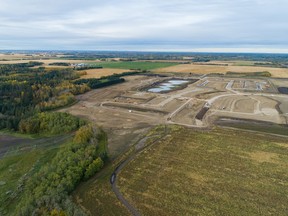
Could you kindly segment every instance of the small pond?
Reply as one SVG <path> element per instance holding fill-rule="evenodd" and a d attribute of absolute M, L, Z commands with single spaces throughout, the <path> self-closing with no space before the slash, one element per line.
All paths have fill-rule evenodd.
<path fill-rule="evenodd" d="M 284 94 L 288 94 L 288 87 L 279 87 L 278 90 L 280 93 Z"/>
<path fill-rule="evenodd" d="M 152 88 L 151 88 L 147 90 L 148 92 L 159 93 L 173 90 L 173 89 L 178 87 L 189 82 L 190 81 L 184 80 L 168 80 L 170 81 L 166 81 L 158 84 Z"/>

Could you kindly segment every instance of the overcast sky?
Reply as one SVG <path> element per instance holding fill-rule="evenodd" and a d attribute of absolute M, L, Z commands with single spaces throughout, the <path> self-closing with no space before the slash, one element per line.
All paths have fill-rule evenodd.
<path fill-rule="evenodd" d="M 0 0 L 0 49 L 57 49 L 74 50 L 127 50 L 160 51 L 217 51 L 270 52 L 288 52 L 288 0 L 282 0 L 162 0 L 81 0 Z"/>

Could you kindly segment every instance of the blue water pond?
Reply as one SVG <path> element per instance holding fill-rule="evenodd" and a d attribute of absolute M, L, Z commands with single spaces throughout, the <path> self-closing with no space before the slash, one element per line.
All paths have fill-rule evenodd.
<path fill-rule="evenodd" d="M 159 84 L 157 84 L 159 85 L 152 88 L 148 89 L 148 92 L 159 93 L 168 91 L 173 90 L 173 89 L 182 85 L 189 82 L 190 81 L 182 80 L 170 80 Z"/>

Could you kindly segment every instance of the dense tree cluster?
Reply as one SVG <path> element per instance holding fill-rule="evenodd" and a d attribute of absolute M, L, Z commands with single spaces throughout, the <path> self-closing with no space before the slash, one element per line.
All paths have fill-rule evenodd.
<path fill-rule="evenodd" d="M 102 131 L 96 132 L 94 128 L 90 125 L 87 125 L 80 128 L 76 134 L 72 143 L 60 150 L 50 164 L 48 164 L 39 171 L 27 184 L 23 192 L 23 197 L 18 206 L 18 215 L 61 215 L 81 215 L 81 212 L 75 206 L 69 198 L 69 195 L 79 183 L 83 179 L 87 179 L 100 170 L 103 166 L 107 156 L 106 149 L 107 138 L 105 133 Z"/>
<path fill-rule="evenodd" d="M 76 71 L 71 68 L 59 69 L 51 69 L 40 67 L 35 67 L 43 64 L 40 62 L 28 62 L 30 63 L 12 64 L 7 64 L 0 65 L 0 129 L 6 128 L 16 130 L 19 128 L 19 123 L 22 119 L 26 119 L 40 112 L 48 111 L 72 104 L 76 101 L 75 95 L 82 94 L 92 89 L 104 87 L 115 84 L 124 82 L 123 76 L 138 74 L 140 72 L 126 72 L 122 74 L 116 74 L 111 76 L 103 77 L 99 79 L 78 79 L 82 75 L 86 73 L 85 71 Z M 30 130 L 35 129 L 27 127 Z M 23 123 L 20 127 L 23 128 Z"/>
<path fill-rule="evenodd" d="M 73 68 L 76 70 L 80 70 L 95 69 L 100 69 L 104 67 L 100 66 L 92 65 L 89 65 L 85 66 L 77 67 Z"/>
<path fill-rule="evenodd" d="M 54 66 L 54 65 L 57 66 L 70 66 L 70 63 L 62 62 L 52 62 L 54 63 L 49 63 L 49 65 Z"/>
<path fill-rule="evenodd" d="M 29 72 L 34 71 L 30 68 L 37 66 L 40 66 L 44 64 L 41 62 L 28 62 L 30 63 L 26 63 L 10 64 L 4 64 L 0 66 L 0 75 L 7 75 L 17 73 L 23 74 L 24 73 L 31 73 Z M 43 68 L 39 68 L 35 70 L 43 71 Z"/>
<path fill-rule="evenodd" d="M 38 68 L 31 68 L 31 67 L 39 64 L 35 63 L 31 63 L 0 65 L 0 129 L 7 128 L 17 130 L 20 121 L 39 112 L 53 109 L 68 105 L 75 101 L 74 95 L 81 94 L 90 90 L 87 84 L 80 84 L 80 85 L 72 83 L 72 80 L 79 78 L 79 73 L 70 69 L 49 70 Z"/>
<path fill-rule="evenodd" d="M 116 78 L 104 79 L 98 79 L 94 78 L 86 79 L 82 79 L 78 80 L 75 82 L 74 83 L 79 85 L 84 84 L 88 85 L 90 88 L 95 89 L 104 87 L 116 84 L 125 82 L 125 80 L 126 79 L 122 78 L 114 77 Z"/>
<path fill-rule="evenodd" d="M 143 72 L 134 71 L 124 72 L 120 74 L 114 74 L 110 76 L 105 76 L 98 79 L 96 78 L 84 79 L 80 79 L 75 81 L 74 84 L 81 85 L 86 84 L 91 88 L 93 89 L 100 88 L 120 83 L 125 82 L 124 76 L 138 75 Z"/>
<path fill-rule="evenodd" d="M 86 123 L 84 121 L 67 113 L 49 112 L 42 112 L 44 113 L 39 113 L 33 116 L 26 119 L 22 119 L 19 124 L 19 131 L 23 133 L 34 134 L 38 133 L 43 134 L 55 135 L 57 134 L 66 133 L 75 130 Z"/>

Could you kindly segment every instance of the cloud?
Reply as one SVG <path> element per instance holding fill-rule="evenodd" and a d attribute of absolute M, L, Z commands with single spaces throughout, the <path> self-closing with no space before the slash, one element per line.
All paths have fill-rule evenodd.
<path fill-rule="evenodd" d="M 204 1 L 190 0 L 184 0 L 180 2 L 175 0 L 158 1 L 146 0 L 139 1 L 133 0 L 88 1 L 70 0 L 60 1 L 52 0 L 48 1 L 40 0 L 20 0 L 8 1 L 0 0 L 1 7 L 0 12 L 0 49 L 104 49 L 127 50 L 131 49 L 138 50 L 188 49 L 192 51 L 198 49 L 238 49 L 242 48 L 253 49 L 280 49 L 288 49 L 288 26 L 285 22 L 288 18 L 286 10 L 288 3 L 283 0 L 270 1 L 266 0 L 208 0 Z"/>

